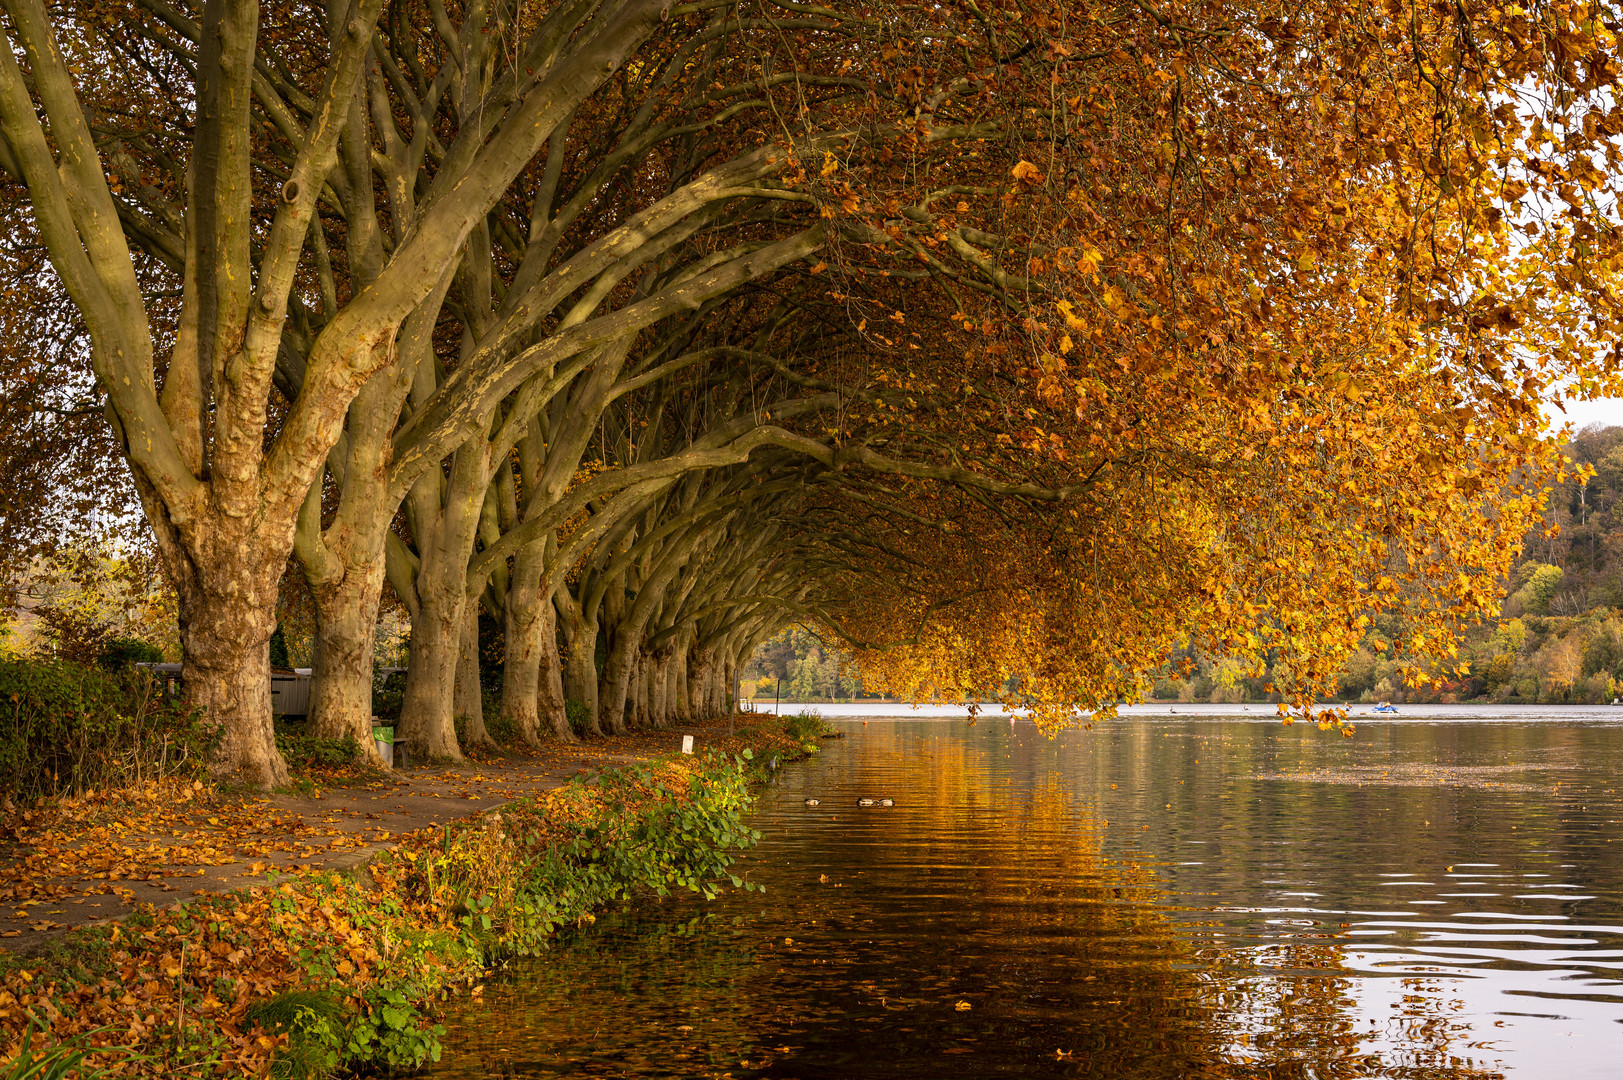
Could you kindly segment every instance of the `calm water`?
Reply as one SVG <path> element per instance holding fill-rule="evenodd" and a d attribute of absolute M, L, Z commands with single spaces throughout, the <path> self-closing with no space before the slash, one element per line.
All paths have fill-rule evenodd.
<path fill-rule="evenodd" d="M 1356 739 L 1217 708 L 1179 705 L 1048 740 L 1025 720 L 835 720 L 847 734 L 763 794 L 753 823 L 767 834 L 746 865 L 767 893 L 653 903 L 608 918 L 490 981 L 481 1000 L 452 1003 L 442 1076 L 831 1078 L 842 1077 L 1623 1077 L 1623 710 L 1496 711 L 1488 718 L 1407 708 L 1397 721 L 1360 720 Z M 895 808 L 858 809 L 862 795 L 894 797 Z"/>

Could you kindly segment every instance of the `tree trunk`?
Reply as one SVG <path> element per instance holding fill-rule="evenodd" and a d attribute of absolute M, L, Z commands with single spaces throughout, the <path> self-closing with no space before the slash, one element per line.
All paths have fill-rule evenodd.
<path fill-rule="evenodd" d="M 672 688 L 672 705 L 675 721 L 684 725 L 693 723 L 695 719 L 690 696 L 689 666 L 691 630 L 684 630 L 678 637 L 677 645 L 672 654 L 673 683 Z"/>
<path fill-rule="evenodd" d="M 377 614 L 386 570 L 386 542 L 398 502 L 388 493 L 387 461 L 393 428 L 408 384 L 398 361 L 369 379 L 350 408 L 345 427 L 347 443 L 329 456 L 328 466 L 341 498 L 329 525 L 322 529 L 322 481 L 313 485 L 298 516 L 294 548 L 312 595 L 317 616 L 309 730 L 322 738 L 353 738 L 372 765 L 384 765 L 371 735 L 374 652 Z"/>
<path fill-rule="evenodd" d="M 691 649 L 687 675 L 689 688 L 691 720 L 701 722 L 712 718 L 710 694 L 710 671 L 714 654 L 710 648 L 703 646 L 698 646 Z"/>
<path fill-rule="evenodd" d="M 610 576 L 604 592 L 599 623 L 604 630 L 605 659 L 602 672 L 598 674 L 596 700 L 599 725 L 611 735 L 624 735 L 627 731 L 625 719 L 626 693 L 629 672 L 628 661 L 629 633 L 625 624 L 625 572 Z"/>
<path fill-rule="evenodd" d="M 405 742 L 411 752 L 424 760 L 443 758 L 459 760 L 463 757 L 454 729 L 452 709 L 455 679 L 462 637 L 461 596 L 446 598 L 435 589 L 425 595 L 419 578 L 418 612 L 412 623 L 410 655 L 397 737 Z"/>
<path fill-rule="evenodd" d="M 647 730 L 652 727 L 649 714 L 648 699 L 648 677 L 650 662 L 649 657 L 645 650 L 638 648 L 634 659 L 631 692 L 631 723 L 636 729 Z"/>
<path fill-rule="evenodd" d="M 627 732 L 626 718 L 631 677 L 634 663 L 634 650 L 630 643 L 629 628 L 622 623 L 615 628 L 611 636 L 612 642 L 598 685 L 597 695 L 600 723 L 610 734 L 621 735 Z"/>
<path fill-rule="evenodd" d="M 556 617 L 550 597 L 540 604 L 540 626 L 537 637 L 538 650 L 537 707 L 539 720 L 559 741 L 574 742 L 578 739 L 569 724 L 557 637 Z"/>
<path fill-rule="evenodd" d="M 317 612 L 309 720 L 307 727 L 312 736 L 334 739 L 352 739 L 368 762 L 375 766 L 384 765 L 371 734 L 375 621 L 382 584 L 382 559 L 380 551 L 375 570 L 348 573 L 332 585 L 311 588 Z"/>
<path fill-rule="evenodd" d="M 544 544 L 533 543 L 523 546 L 514 558 L 513 569 L 506 594 L 504 635 L 505 639 L 501 715 L 517 732 L 525 745 L 539 746 L 540 702 L 542 675 L 541 665 L 545 635 L 554 634 L 552 622 L 550 598 L 543 602 L 540 592 Z"/>
<path fill-rule="evenodd" d="M 644 699 L 646 703 L 646 714 L 649 727 L 655 729 L 662 729 L 667 726 L 668 720 L 665 697 L 665 689 L 667 684 L 668 654 L 662 652 L 648 657 L 646 663 Z"/>
<path fill-rule="evenodd" d="M 183 678 L 187 701 L 204 709 L 209 719 L 222 727 L 222 737 L 214 765 L 216 771 L 268 789 L 289 783 L 287 765 L 275 745 L 270 692 L 269 638 L 274 630 L 274 589 L 269 611 L 248 609 L 228 593 L 223 602 L 205 603 L 195 599 L 182 607 Z"/>
<path fill-rule="evenodd" d="M 179 629 L 183 648 L 182 675 L 187 701 L 205 710 L 208 720 L 222 728 L 221 740 L 211 766 L 214 772 L 265 789 L 286 785 L 289 778 L 287 766 L 275 744 L 270 691 L 269 641 L 276 624 L 275 608 L 279 582 L 291 545 L 291 527 L 279 538 L 232 519 L 195 523 L 184 541 L 168 518 L 154 512 L 157 503 L 142 492 L 179 602 Z"/>
<path fill-rule="evenodd" d="M 418 548 L 419 563 L 414 583 L 417 600 L 412 633 L 412 646 L 399 733 L 413 751 L 428 758 L 462 759 L 454 727 L 458 663 L 469 605 L 466 599 L 467 571 L 489 482 L 489 442 L 476 436 L 456 451 L 448 478 L 435 469 L 424 476 L 410 494 L 411 526 Z"/>
<path fill-rule="evenodd" d="M 713 718 L 720 718 L 727 715 L 725 695 L 725 661 L 717 656 L 710 665 L 707 674 L 709 705 L 709 715 Z"/>
<path fill-rule="evenodd" d="M 596 654 L 597 628 L 596 624 L 570 618 L 565 614 L 564 625 L 567 653 L 563 670 L 563 681 L 565 697 L 584 704 L 586 735 L 602 738 L 605 734 L 598 720 Z"/>
<path fill-rule="evenodd" d="M 463 721 L 464 736 L 459 741 L 465 747 L 493 745 L 484 722 L 479 650 L 478 645 L 478 622 L 479 608 L 476 603 L 467 603 L 458 661 L 453 703 L 454 715 Z"/>
<path fill-rule="evenodd" d="M 685 702 L 683 696 L 685 685 L 681 677 L 682 666 L 682 653 L 673 651 L 666 654 L 665 671 L 665 709 L 668 726 L 685 723 L 686 718 Z"/>

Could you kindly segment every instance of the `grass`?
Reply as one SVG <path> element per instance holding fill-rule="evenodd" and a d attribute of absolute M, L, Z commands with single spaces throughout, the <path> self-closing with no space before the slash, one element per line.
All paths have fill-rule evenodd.
<path fill-rule="evenodd" d="M 64 1080 L 71 1075 L 79 1080 L 89 1080 L 111 1074 L 116 1065 L 90 1065 L 85 1060 L 91 1052 L 100 1057 L 123 1057 L 117 1065 L 132 1065 L 151 1061 L 149 1057 L 127 1047 L 91 1047 L 84 1045 L 90 1036 L 110 1029 L 98 1029 L 74 1039 L 36 1052 L 33 1047 L 33 1037 L 38 1029 L 32 1026 L 25 1034 L 20 1051 L 4 1068 L 0 1080 Z"/>
<path fill-rule="evenodd" d="M 270 1075 L 278 1080 L 313 1080 L 330 1075 L 338 1065 L 338 1056 L 331 1045 L 331 1035 L 342 1028 L 345 1010 L 343 1001 L 329 993 L 306 990 L 291 990 L 253 1005 L 244 1014 L 245 1020 L 258 1025 L 273 1036 L 286 1035 L 287 1041 L 272 1061 Z"/>
<path fill-rule="evenodd" d="M 784 719 L 784 731 L 798 743 L 810 743 L 831 730 L 820 714 L 814 710 L 804 709 L 798 713 Z"/>

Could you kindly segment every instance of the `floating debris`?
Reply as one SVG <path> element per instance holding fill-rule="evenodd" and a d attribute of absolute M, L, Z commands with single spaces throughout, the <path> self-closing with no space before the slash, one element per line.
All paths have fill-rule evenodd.
<path fill-rule="evenodd" d="M 1539 778 L 1526 773 L 1570 767 L 1566 762 L 1551 763 L 1466 766 L 1414 763 L 1332 766 L 1293 772 L 1259 771 L 1254 779 L 1269 781 L 1293 781 L 1354 786 L 1441 787 L 1520 792 L 1554 791 L 1553 786 L 1528 782 Z"/>

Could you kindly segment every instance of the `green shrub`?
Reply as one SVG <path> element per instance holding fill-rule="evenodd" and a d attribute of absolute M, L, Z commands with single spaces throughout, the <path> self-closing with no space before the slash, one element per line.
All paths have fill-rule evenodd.
<path fill-rule="evenodd" d="M 164 699 L 154 678 L 138 668 L 112 672 L 97 666 L 61 661 L 0 660 L 0 789 L 23 801 L 74 790 L 122 788 L 169 776 L 202 776 L 218 744 L 221 729 L 206 722 L 201 711 Z"/>
<path fill-rule="evenodd" d="M 496 743 L 506 746 L 514 745 L 519 739 L 519 733 L 516 724 L 501 714 L 499 708 L 493 712 L 486 711 L 486 726 L 487 732 Z"/>
<path fill-rule="evenodd" d="M 565 713 L 571 731 L 578 737 L 586 734 L 589 717 L 589 710 L 583 701 L 571 698 L 565 701 Z"/>
<path fill-rule="evenodd" d="M 798 743 L 806 743 L 818 738 L 830 730 L 823 718 L 813 710 L 804 710 L 785 719 L 784 726 L 786 733 Z"/>
<path fill-rule="evenodd" d="M 290 767 L 298 768 L 319 767 L 336 767 L 352 763 L 359 757 L 360 751 L 352 738 L 339 739 L 325 738 L 297 733 L 283 725 L 279 725 L 274 741 Z"/>
<path fill-rule="evenodd" d="M 161 649 L 141 639 L 129 637 L 110 638 L 105 644 L 97 661 L 98 666 L 111 671 L 123 671 L 138 663 L 162 663 L 163 654 Z"/>

